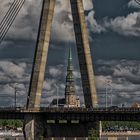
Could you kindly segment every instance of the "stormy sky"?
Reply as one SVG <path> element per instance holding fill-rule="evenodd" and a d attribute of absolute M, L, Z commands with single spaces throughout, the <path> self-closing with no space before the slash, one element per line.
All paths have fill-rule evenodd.
<path fill-rule="evenodd" d="M 110 105 L 112 96 L 113 105 L 120 105 L 124 103 L 128 105 L 132 104 L 134 102 L 140 103 L 140 44 L 140 6 L 133 0 L 83 0 L 84 4 L 85 13 L 89 34 L 90 45 L 94 68 L 99 106 L 105 106 L 105 93 L 107 90 L 108 96 L 108 104 Z M 15 86 L 17 89 L 17 105 L 25 105 L 29 84 L 36 41 L 40 14 L 42 4 L 42 0 L 26 0 L 24 5 L 16 18 L 5 39 L 0 45 L 0 102 L 1 106 L 9 106 L 14 104 L 14 98 Z M 69 0 L 56 0 L 55 12 L 53 20 L 51 39 L 48 60 L 46 70 L 46 74 L 44 82 L 42 98 L 42 106 L 46 106 L 51 102 L 53 98 L 56 98 L 56 90 L 55 83 L 59 88 L 59 96 L 64 98 L 65 80 L 67 63 L 67 59 L 69 47 L 72 47 L 73 57 L 74 71 L 76 90 L 77 95 L 80 96 L 81 102 L 84 103 L 79 70 L 76 48 L 73 27 L 72 19 Z M 9 8 L 13 0 L 0 0 L 0 22 Z"/>

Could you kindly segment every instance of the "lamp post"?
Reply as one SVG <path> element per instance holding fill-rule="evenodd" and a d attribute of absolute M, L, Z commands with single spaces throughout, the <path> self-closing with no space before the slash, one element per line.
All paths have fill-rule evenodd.
<path fill-rule="evenodd" d="M 112 86 L 111 86 L 112 81 L 111 80 L 107 80 L 107 79 L 104 80 L 104 79 L 100 79 L 103 82 L 103 85 L 105 85 L 103 86 L 105 90 L 105 92 L 102 93 L 105 93 L 104 98 L 106 99 L 104 100 L 105 101 L 103 106 L 106 108 L 108 107 L 108 90 L 109 88 L 108 87 L 111 87 L 110 89 L 110 93 L 111 93 L 111 105 L 112 105 Z M 105 86 L 105 87 L 104 86 Z"/>
<path fill-rule="evenodd" d="M 54 85 L 56 89 L 57 101 L 57 109 L 58 107 L 58 98 L 59 88 L 56 83 L 55 85 L 54 83 Z"/>
<path fill-rule="evenodd" d="M 14 99 L 15 97 L 14 102 L 15 100 L 14 104 L 16 110 L 17 102 L 17 88 L 15 86 L 15 96 Z"/>
<path fill-rule="evenodd" d="M 25 85 L 25 90 L 27 98 L 26 98 L 24 107 L 27 109 L 27 105 L 28 95 L 28 89 L 26 83 Z"/>
<path fill-rule="evenodd" d="M 111 91 L 110 95 L 111 93 L 110 97 L 111 107 L 113 104 L 113 98 L 112 89 L 112 85 L 111 87 Z"/>
<path fill-rule="evenodd" d="M 108 90 L 109 95 L 108 95 L 110 102 L 110 106 L 114 105 L 113 104 L 113 97 L 112 90 L 113 92 L 111 83 L 112 82 L 108 83 L 108 85 L 110 88 Z"/>
<path fill-rule="evenodd" d="M 105 87 L 105 107 L 107 108 L 108 107 L 108 86 L 111 86 L 111 81 L 107 80 L 105 82 L 106 87 Z M 111 97 L 111 105 L 112 105 L 112 97 Z M 110 91 L 112 92 L 112 86 Z M 112 96 L 112 95 L 111 96 Z"/>
<path fill-rule="evenodd" d="M 106 83 L 105 92 L 105 106 L 107 109 L 108 104 L 107 106 L 107 85 Z"/>

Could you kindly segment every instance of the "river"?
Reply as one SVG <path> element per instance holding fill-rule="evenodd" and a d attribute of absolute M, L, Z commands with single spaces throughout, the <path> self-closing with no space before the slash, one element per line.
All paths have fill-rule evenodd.
<path fill-rule="evenodd" d="M 140 140 L 140 136 L 131 136 L 127 138 L 129 139 L 127 140 Z M 118 137 L 118 140 L 125 140 L 125 138 L 123 137 Z M 100 139 L 102 140 L 109 140 L 105 137 L 104 137 L 102 138 Z"/>

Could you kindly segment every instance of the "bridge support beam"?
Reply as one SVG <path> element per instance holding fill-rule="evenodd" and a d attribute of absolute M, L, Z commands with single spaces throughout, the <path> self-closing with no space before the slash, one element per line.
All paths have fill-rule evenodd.
<path fill-rule="evenodd" d="M 26 117 L 25 115 L 24 126 L 23 130 L 24 132 L 24 136 L 25 140 L 43 140 L 43 137 L 44 139 L 46 133 L 45 130 L 46 132 L 45 126 L 46 126 L 44 118 L 39 116 L 33 116 L 27 115 Z"/>
<path fill-rule="evenodd" d="M 99 121 L 95 122 L 82 122 L 72 123 L 75 121 L 55 120 L 46 120 L 46 115 L 44 114 L 32 113 L 34 114 L 25 114 L 24 119 L 24 126 L 23 131 L 24 129 L 24 134 L 25 140 L 36 140 L 51 139 L 55 139 L 59 138 L 67 140 L 67 138 L 70 140 L 75 140 L 80 138 L 82 140 L 87 140 L 88 137 L 88 140 L 92 140 L 93 137 L 95 139 L 93 140 L 99 139 L 100 122 Z"/>
<path fill-rule="evenodd" d="M 44 78 L 46 64 L 47 60 L 49 45 L 50 40 L 51 30 L 52 23 L 54 10 L 55 4 L 55 0 L 43 0 L 43 4 L 41 16 L 40 23 L 39 31 L 37 40 L 37 44 L 35 52 L 35 56 L 33 65 L 33 69 L 32 72 L 30 85 L 29 90 L 29 94 L 27 100 L 27 109 L 33 108 L 40 107 L 40 103 L 42 91 L 42 89 Z"/>
<path fill-rule="evenodd" d="M 97 95 L 96 91 L 95 80 L 92 61 L 90 50 L 90 46 L 89 43 L 87 27 L 85 18 L 83 4 L 82 0 L 70 0 L 71 4 L 72 15 L 73 19 L 74 28 L 76 43 L 78 56 L 79 64 L 81 75 L 82 84 L 84 96 L 85 102 L 86 107 L 96 107 L 98 103 L 97 100 Z"/>

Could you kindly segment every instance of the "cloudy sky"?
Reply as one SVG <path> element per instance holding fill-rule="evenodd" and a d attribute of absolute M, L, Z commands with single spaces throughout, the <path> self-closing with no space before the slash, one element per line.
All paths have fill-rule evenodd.
<path fill-rule="evenodd" d="M 112 96 L 112 101 L 114 105 L 119 105 L 123 103 L 129 105 L 135 102 L 140 102 L 140 44 L 140 6 L 133 0 L 83 0 L 89 35 L 90 45 L 96 79 L 96 83 L 99 105 L 101 106 L 105 105 L 105 92 L 107 89 L 108 95 L 108 104 L 110 105 Z M 26 103 L 26 97 L 28 90 L 30 77 L 36 41 L 41 8 L 42 4 L 42 0 L 25 0 L 25 3 L 7 34 L 5 39 L 0 45 L 0 102 L 1 106 L 6 106 L 13 105 L 15 88 L 16 87 L 18 92 L 17 103 L 18 105 L 22 105 Z M 59 88 L 59 96 L 62 97 L 64 96 L 65 81 L 68 51 L 69 47 L 72 47 L 75 81 L 77 94 L 81 99 L 82 104 L 83 102 L 83 96 L 79 71 L 75 42 L 70 5 L 68 0 L 56 0 L 55 13 L 53 20 L 52 32 L 48 59 L 42 97 L 42 105 L 45 106 L 49 104 L 56 95 L 56 90 L 55 83 Z M 8 10 L 13 1 L 14 0 L 0 0 L 0 23 Z"/>

